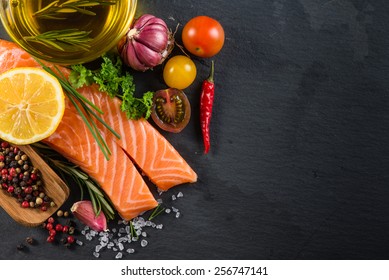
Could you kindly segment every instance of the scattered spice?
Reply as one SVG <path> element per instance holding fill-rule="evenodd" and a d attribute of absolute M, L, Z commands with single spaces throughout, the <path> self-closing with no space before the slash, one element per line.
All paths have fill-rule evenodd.
<path fill-rule="evenodd" d="M 45 223 L 43 223 L 42 228 L 46 229 L 48 233 L 48 236 L 46 240 L 49 243 L 54 243 L 58 239 L 59 243 L 63 244 L 67 247 L 69 247 L 77 240 L 74 236 L 75 230 L 74 225 L 75 227 L 75 223 L 73 221 L 69 220 L 66 221 L 66 224 L 62 223 L 58 220 L 53 217 L 49 217 Z"/>
<path fill-rule="evenodd" d="M 65 214 L 64 213 L 62 210 L 58 210 L 57 212 L 57 216 L 60 217 L 61 217 Z"/>
<path fill-rule="evenodd" d="M 24 250 L 26 246 L 25 245 L 21 243 L 22 244 L 18 244 L 16 248 L 18 248 L 16 249 L 20 251 Z"/>
<path fill-rule="evenodd" d="M 26 243 L 31 244 L 29 245 L 33 245 L 35 242 L 35 241 L 32 237 L 27 237 L 26 239 Z"/>

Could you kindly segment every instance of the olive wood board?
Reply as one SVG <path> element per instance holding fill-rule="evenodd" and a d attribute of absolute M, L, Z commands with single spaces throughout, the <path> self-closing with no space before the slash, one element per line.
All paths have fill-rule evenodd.
<path fill-rule="evenodd" d="M 69 195 L 69 188 L 64 182 L 52 169 L 34 150 L 31 146 L 27 145 L 22 146 L 17 146 L 28 155 L 33 165 L 40 170 L 46 194 L 55 202 L 55 206 L 47 208 L 47 211 L 43 211 L 37 208 L 23 208 L 16 198 L 12 196 L 3 190 L 0 190 L 0 206 L 17 222 L 25 226 L 34 227 L 40 225 L 58 210 L 67 199 Z"/>

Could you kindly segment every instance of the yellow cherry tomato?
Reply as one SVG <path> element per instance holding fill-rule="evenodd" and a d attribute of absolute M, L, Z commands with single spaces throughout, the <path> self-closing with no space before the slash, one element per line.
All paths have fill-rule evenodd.
<path fill-rule="evenodd" d="M 186 56 L 182 55 L 178 55 L 169 59 L 166 64 L 163 71 L 163 77 L 165 82 L 168 86 L 172 88 L 181 89 L 181 90 L 186 88 L 192 84 L 196 77 L 197 71 L 196 67 L 194 63 L 191 59 Z"/>

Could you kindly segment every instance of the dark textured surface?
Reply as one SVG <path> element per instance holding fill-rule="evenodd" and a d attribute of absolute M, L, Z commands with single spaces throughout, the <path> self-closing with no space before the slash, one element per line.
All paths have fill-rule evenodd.
<path fill-rule="evenodd" d="M 190 186 L 182 186 L 170 191 L 167 196 L 183 191 L 184 197 L 173 203 L 183 214 L 180 220 L 166 215 L 158 218 L 164 225 L 163 231 L 151 231 L 148 246 L 125 258 L 152 259 L 389 259 L 389 147 L 388 76 L 389 64 L 388 3 L 384 1 L 341 0 L 207 1 L 140 0 L 138 13 L 151 13 L 163 18 L 173 30 L 177 23 L 181 24 L 176 37 L 179 42 L 183 24 L 193 16 L 207 14 L 220 20 L 226 30 L 226 43 L 221 53 L 216 58 L 216 94 L 212 128 L 212 147 L 209 155 L 203 155 L 198 116 L 200 83 L 207 75 L 210 61 L 197 59 L 198 79 L 186 92 L 192 103 L 193 115 L 188 127 L 178 135 L 164 134 L 198 173 L 199 182 Z M 45 243 L 43 230 L 25 228 L 16 224 L 4 212 L 0 211 L 0 259 L 92 258 L 93 243 L 71 250 Z M 160 69 L 135 76 L 139 90 L 164 88 Z M 30 234 L 42 241 L 27 252 L 16 252 L 15 245 Z M 108 251 L 102 257 L 111 258 L 115 255 Z"/>

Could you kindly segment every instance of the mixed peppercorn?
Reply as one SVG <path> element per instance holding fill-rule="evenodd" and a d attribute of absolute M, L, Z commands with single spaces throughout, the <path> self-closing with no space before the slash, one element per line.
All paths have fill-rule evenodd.
<path fill-rule="evenodd" d="M 56 241 L 56 237 L 60 236 L 60 243 L 66 246 L 71 246 L 75 241 L 75 236 L 74 238 L 75 230 L 75 224 L 72 220 L 68 220 L 67 219 L 66 224 L 62 224 L 57 220 L 53 217 L 50 217 L 46 222 L 42 224 L 42 227 L 48 231 L 48 236 L 46 240 L 47 242 L 52 243 Z M 69 213 L 68 211 L 62 212 L 64 211 L 60 210 L 56 213 L 58 217 L 68 217 Z"/>
<path fill-rule="evenodd" d="M 27 155 L 17 147 L 5 141 L 0 141 L 0 173 L 1 175 L 0 180 L 1 188 L 17 199 L 23 208 L 37 208 L 43 211 L 46 211 L 48 207 L 56 205 L 49 196 L 45 193 L 40 171 L 32 165 L 31 161 Z"/>

